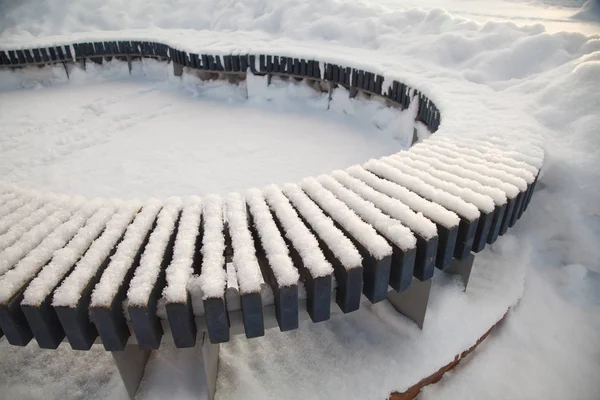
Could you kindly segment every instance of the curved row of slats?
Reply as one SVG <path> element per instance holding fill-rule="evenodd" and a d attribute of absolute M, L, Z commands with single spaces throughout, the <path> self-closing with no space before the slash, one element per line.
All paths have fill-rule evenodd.
<path fill-rule="evenodd" d="M 177 347 L 194 347 L 197 330 L 207 330 L 213 343 L 230 340 L 230 313 L 241 313 L 244 330 L 248 338 L 264 335 L 266 309 L 272 307 L 281 331 L 297 329 L 301 312 L 306 311 L 315 323 L 330 318 L 332 305 L 345 313 L 359 309 L 362 293 L 373 303 L 385 299 L 389 286 L 398 291 L 407 290 L 413 278 L 424 280 L 432 278 L 435 268 L 446 269 L 454 258 L 462 259 L 492 243 L 518 220 L 529 204 L 544 156 L 537 143 L 506 144 L 496 136 L 480 139 L 437 134 L 407 151 L 293 184 L 248 190 L 244 195 L 212 196 L 143 204 L 89 202 L 53 196 L 43 196 L 0 185 L 0 327 L 11 344 L 25 345 L 34 337 L 42 348 L 55 348 L 66 338 L 74 349 L 87 350 L 99 336 L 106 350 L 122 350 L 132 334 L 143 348 L 159 347 L 167 324 Z M 435 132 L 441 119 L 436 107 L 426 97 L 393 80 L 386 93 L 381 76 L 332 64 L 275 56 L 214 56 L 189 54 L 167 46 L 145 42 L 100 42 L 61 49 L 0 52 L 1 65 L 13 67 L 34 63 L 61 62 L 113 55 L 151 56 L 173 61 L 187 67 L 214 71 L 283 74 L 324 80 L 378 94 L 406 107 L 412 99 L 420 102 L 417 118 Z"/>

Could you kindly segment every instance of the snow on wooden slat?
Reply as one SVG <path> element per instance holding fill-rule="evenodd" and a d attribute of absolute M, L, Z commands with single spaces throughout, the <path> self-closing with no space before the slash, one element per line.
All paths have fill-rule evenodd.
<path fill-rule="evenodd" d="M 489 154 L 482 153 L 467 146 L 458 144 L 451 141 L 442 141 L 438 140 L 429 142 L 429 144 L 442 148 L 454 151 L 461 154 L 466 159 L 475 162 L 476 159 L 480 163 L 484 163 L 487 165 L 492 166 L 524 179 L 530 184 L 538 170 L 537 169 L 525 163 L 521 163 L 517 166 L 513 166 L 514 161 L 505 157 L 499 156 L 494 157 Z"/>
<path fill-rule="evenodd" d="M 24 293 L 24 299 L 21 304 L 35 306 L 41 304 L 44 300 L 60 282 L 80 258 L 88 249 L 93 241 L 100 235 L 105 228 L 107 223 L 115 212 L 115 207 L 111 206 L 99 209 L 76 234 L 65 247 L 56 251 L 53 256 L 51 262 L 46 265 L 37 276 L 28 286 Z"/>
<path fill-rule="evenodd" d="M 163 291 L 163 295 L 168 302 L 183 303 L 187 302 L 188 290 L 188 283 L 193 273 L 193 265 L 196 248 L 196 243 L 199 233 L 202 211 L 202 200 L 198 197 L 192 197 L 185 201 L 175 241 L 173 258 L 166 271 L 166 277 L 167 285 Z"/>
<path fill-rule="evenodd" d="M 141 206 L 134 201 L 123 206 L 107 223 L 105 228 L 100 237 L 95 240 L 85 254 L 77 263 L 74 269 L 54 293 L 52 305 L 57 306 L 75 307 L 80 299 L 82 291 L 86 288 L 91 279 L 96 275 L 98 270 L 116 245 L 139 210 Z"/>
<path fill-rule="evenodd" d="M 246 200 L 252 216 L 255 228 L 259 236 L 268 261 L 278 285 L 281 287 L 296 285 L 299 279 L 299 273 L 292 263 L 287 246 L 278 229 L 261 191 L 257 189 L 251 189 L 246 192 Z"/>
<path fill-rule="evenodd" d="M 436 225 L 422 215 L 421 213 L 417 214 L 406 205 L 398 200 L 377 191 L 363 182 L 344 171 L 339 170 L 332 172 L 332 176 L 346 187 L 377 207 L 393 218 L 398 220 L 412 231 L 417 233 L 427 240 L 437 236 L 437 230 Z"/>
<path fill-rule="evenodd" d="M 216 195 L 210 195 L 203 199 L 203 223 L 204 231 L 201 252 L 203 257 L 201 271 L 199 279 L 200 288 L 202 292 L 204 300 L 211 298 L 223 298 L 225 292 L 227 280 L 227 276 L 225 268 L 225 258 L 224 256 L 225 246 L 223 208 L 223 201 L 221 197 Z"/>
<path fill-rule="evenodd" d="M 57 211 L 53 214 L 43 221 L 43 223 L 35 227 L 25 234 L 15 243 L 0 253 L 0 275 L 1 275 L 10 269 L 22 258 L 39 244 L 49 234 L 72 215 L 72 210 L 65 210 L 67 209 Z"/>
<path fill-rule="evenodd" d="M 491 197 L 496 205 L 504 205 L 507 201 L 507 197 L 504 191 L 497 187 L 482 184 L 480 181 L 469 178 L 463 176 L 461 167 L 448 165 L 447 166 L 435 159 L 429 159 L 413 152 L 399 152 L 395 156 L 414 168 L 421 169 L 440 179 L 455 183 L 459 186 L 469 188 L 474 191 Z M 518 194 L 518 189 L 514 186 L 515 194 Z M 448 172 L 454 168 L 455 172 Z"/>
<path fill-rule="evenodd" d="M 391 165 L 406 174 L 413 176 L 430 185 L 460 198 L 465 202 L 475 205 L 480 210 L 486 213 L 493 212 L 495 206 L 494 205 L 493 199 L 488 196 L 479 194 L 468 188 L 462 188 L 451 182 L 448 182 L 435 177 L 424 171 L 412 167 L 404 163 L 396 157 L 383 157 L 381 160 Z"/>
<path fill-rule="evenodd" d="M 119 245 L 109 264 L 103 273 L 101 279 L 94 289 L 91 299 L 90 307 L 111 307 L 113 299 L 117 294 L 128 272 L 133 266 L 133 262 L 149 231 L 153 225 L 157 215 L 162 207 L 160 201 L 152 200 L 144 205 L 141 211 L 136 217 L 133 222 L 128 228 L 123 239 Z"/>
<path fill-rule="evenodd" d="M 361 266 L 362 262 L 362 258 L 359 252 L 353 244 L 334 224 L 331 218 L 327 217 L 323 212 L 297 184 L 285 184 L 283 187 L 283 192 L 307 222 L 342 264 L 346 269 Z"/>
<path fill-rule="evenodd" d="M 28 282 L 32 279 L 47 262 L 52 258 L 54 253 L 66 245 L 86 222 L 91 215 L 99 208 L 101 202 L 91 202 L 78 211 L 70 214 L 68 220 L 57 227 L 48 235 L 41 242 L 37 247 L 28 253 L 26 257 L 20 260 L 15 267 L 0 278 L 0 303 L 6 303 Z"/>
<path fill-rule="evenodd" d="M 181 208 L 181 199 L 175 198 L 167 201 L 159 213 L 157 218 L 156 227 L 150 235 L 148 242 L 141 257 L 139 265 L 135 271 L 127 292 L 127 298 L 130 306 L 145 306 L 148 302 L 150 296 L 159 276 L 166 248 L 173 233 Z"/>
<path fill-rule="evenodd" d="M 386 240 L 377 233 L 373 227 L 364 221 L 342 201 L 335 196 L 314 178 L 305 178 L 300 183 L 301 188 L 326 212 L 364 247 L 371 255 L 377 259 L 381 259 L 392 254 L 393 250 Z"/>
<path fill-rule="evenodd" d="M 8 216 L 31 201 L 32 200 L 24 196 L 20 196 L 12 199 L 4 203 L 0 208 L 0 226 L 4 225 L 3 220 L 6 216 Z M 0 232 L 3 232 L 5 230 L 0 227 Z"/>
<path fill-rule="evenodd" d="M 483 148 L 487 148 L 493 151 L 500 151 L 504 155 L 526 163 L 537 168 L 538 170 L 542 167 L 544 158 L 543 141 L 538 143 L 535 141 L 524 141 L 522 137 L 516 138 L 514 142 L 519 144 L 512 144 L 510 137 L 500 137 L 488 135 L 485 138 L 477 137 L 462 136 L 454 139 L 457 143 L 464 143 L 475 144 Z M 439 139 L 434 136 L 433 139 Z M 449 137 L 452 138 L 451 134 Z"/>
<path fill-rule="evenodd" d="M 463 155 L 459 152 L 438 146 L 434 144 L 426 144 L 422 143 L 417 145 L 427 148 L 430 152 L 440 154 L 457 160 L 458 165 L 460 165 L 470 169 L 479 171 L 484 174 L 495 177 L 518 187 L 520 191 L 524 191 L 527 187 L 527 182 L 521 177 L 513 174 L 493 163 L 488 163 L 481 159 Z M 530 178 L 533 182 L 533 177 Z"/>
<path fill-rule="evenodd" d="M 233 248 L 233 266 L 237 274 L 237 280 L 242 294 L 260 292 L 261 288 L 264 283 L 264 279 L 256 256 L 256 249 L 248 224 L 248 220 L 246 203 L 243 197 L 237 193 L 232 193 L 227 196 L 226 203 L 226 215 Z"/>
<path fill-rule="evenodd" d="M 264 190 L 265 199 L 279 220 L 287 237 L 298 252 L 302 260 L 303 265 L 310 273 L 313 278 L 331 275 L 333 272 L 333 268 L 330 263 L 326 260 L 320 248 L 317 240 L 314 236 L 301 220 L 296 212 L 282 192 L 276 185 L 269 185 Z"/>
<path fill-rule="evenodd" d="M 381 165 L 387 165 L 390 169 L 384 169 L 384 173 L 383 177 L 409 189 L 429 199 L 454 212 L 470 221 L 477 219 L 480 214 L 476 206 L 466 202 L 460 198 L 444 191 L 436 188 L 424 182 L 420 179 L 404 173 L 400 170 L 391 166 L 383 161 L 377 160 L 370 160 L 365 164 L 365 168 L 374 172 L 379 175 L 381 172 Z"/>
<path fill-rule="evenodd" d="M 404 251 L 415 248 L 416 244 L 416 239 L 414 235 L 406 226 L 384 214 L 376 207 L 371 203 L 361 198 L 357 194 L 346 188 L 341 184 L 330 176 L 326 175 L 320 175 L 317 179 L 323 186 L 334 194 L 339 199 L 345 203 L 352 209 L 366 222 L 372 225 L 375 229 L 383 234 L 388 239 Z"/>
<path fill-rule="evenodd" d="M 378 191 L 401 201 L 415 211 L 421 213 L 426 217 L 435 222 L 449 229 L 458 226 L 460 221 L 459 217 L 453 212 L 446 209 L 438 204 L 428 200 L 409 190 L 389 180 L 383 179 L 365 169 L 361 166 L 352 166 L 346 170 L 349 174 L 361 180 Z M 393 168 L 386 164 L 382 164 L 373 166 L 375 172 L 382 174 L 389 173 L 394 173 Z"/>
<path fill-rule="evenodd" d="M 437 168 L 465 178 L 474 180 L 482 184 L 500 189 L 505 193 L 507 197 L 511 199 L 515 197 L 519 194 L 519 188 L 498 178 L 486 175 L 459 164 L 457 160 L 431 151 L 429 149 L 415 145 L 411 148 L 410 155 Z"/>
<path fill-rule="evenodd" d="M 37 225 L 43 222 L 49 216 L 54 214 L 60 208 L 59 204 L 53 203 L 48 203 L 34 212 L 29 214 L 19 213 L 20 219 L 6 232 L 0 236 L 0 251 L 12 245 L 24 234 Z"/>
<path fill-rule="evenodd" d="M 30 202 L 28 200 L 22 199 L 24 200 L 22 205 L 13 210 L 10 214 L 6 215 L 0 219 L 0 233 L 4 233 L 8 231 L 12 227 L 20 221 L 26 216 L 30 215 L 37 210 L 43 206 L 45 202 L 41 200 L 38 200 Z"/>
<path fill-rule="evenodd" d="M 538 168 L 513 156 L 514 152 L 510 152 L 500 149 L 496 146 L 485 146 L 480 144 L 480 142 L 475 142 L 467 139 L 463 142 L 459 142 L 443 136 L 439 138 L 436 138 L 435 143 L 439 145 L 445 145 L 450 144 L 459 148 L 466 154 L 472 156 L 483 158 L 489 161 L 503 164 L 513 168 L 525 169 L 535 176 L 538 172 Z"/>

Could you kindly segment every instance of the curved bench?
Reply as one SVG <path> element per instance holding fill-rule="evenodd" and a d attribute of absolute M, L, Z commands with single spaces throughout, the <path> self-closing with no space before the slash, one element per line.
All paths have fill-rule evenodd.
<path fill-rule="evenodd" d="M 88 350 L 99 338 L 107 351 L 123 351 L 133 341 L 143 349 L 157 349 L 166 336 L 178 347 L 195 347 L 198 332 L 207 332 L 206 346 L 229 341 L 231 335 L 243 333 L 249 338 L 263 336 L 266 329 L 277 325 L 281 331 L 295 330 L 304 317 L 316 322 L 327 320 L 335 312 L 347 313 L 359 309 L 362 294 L 374 303 L 388 298 L 397 309 L 422 326 L 434 268 L 462 275 L 466 285 L 474 254 L 481 251 L 515 224 L 530 204 L 544 156 L 539 141 L 510 132 L 499 135 L 460 137 L 442 132 L 440 109 L 425 95 L 405 84 L 365 70 L 310 59 L 264 54 L 195 54 L 161 43 L 141 41 L 101 41 L 43 48 L 0 50 L 0 68 L 17 68 L 62 63 L 68 75 L 68 63 L 102 62 L 115 58 L 131 63 L 139 58 L 152 58 L 173 63 L 174 74 L 195 73 L 210 79 L 243 80 L 247 73 L 318 82 L 321 90 L 331 91 L 344 86 L 352 96 L 359 94 L 384 99 L 388 105 L 405 109 L 418 101 L 416 120 L 436 134 L 402 152 L 292 184 L 250 190 L 243 194 L 146 202 L 108 202 L 37 193 L 9 185 L 0 187 L 0 331 L 11 344 L 23 346 L 35 338 L 40 347 L 54 349 L 66 338 L 73 349 Z M 127 388 L 134 393 L 141 375 Z M 389 285 L 403 297 L 387 293 Z M 215 359 L 215 352 L 207 350 L 205 357 Z"/>

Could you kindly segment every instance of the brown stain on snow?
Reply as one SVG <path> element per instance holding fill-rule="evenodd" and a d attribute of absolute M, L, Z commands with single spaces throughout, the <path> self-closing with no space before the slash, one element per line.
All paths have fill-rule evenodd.
<path fill-rule="evenodd" d="M 436 383 L 441 380 L 444 374 L 454 368 L 482 342 L 483 342 L 496 327 L 503 322 L 509 312 L 507 311 L 500 320 L 496 323 L 477 340 L 475 344 L 468 349 L 457 355 L 455 357 L 453 361 L 442 367 L 437 371 L 431 375 L 423 379 L 416 384 L 412 386 L 404 392 L 394 392 L 390 395 L 389 400 L 410 400 L 415 399 L 424 387 Z"/>

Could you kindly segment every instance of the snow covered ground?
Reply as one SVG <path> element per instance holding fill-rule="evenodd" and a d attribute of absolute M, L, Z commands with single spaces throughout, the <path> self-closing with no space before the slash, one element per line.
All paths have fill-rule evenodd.
<path fill-rule="evenodd" d="M 32 1 L 0 2 L 0 44 L 25 43 L 52 35 L 57 39 L 132 28 L 185 39 L 222 37 L 241 48 L 271 44 L 345 54 L 345 58 L 376 63 L 427 89 L 442 106 L 459 101 L 465 113 L 460 128 L 467 130 L 485 129 L 500 122 L 543 134 L 546 140 L 546 160 L 542 179 L 528 211 L 513 230 L 499 241 L 496 251 L 485 249 L 474 268 L 510 268 L 515 261 L 525 268 L 524 295 L 502 326 L 462 365 L 422 394 L 422 398 L 475 399 L 598 399 L 600 395 L 600 293 L 600 97 L 600 27 L 597 1 L 556 0 L 543 2 L 459 0 L 340 2 L 333 0 L 255 0 L 243 2 L 197 1 L 79 1 L 66 7 L 60 0 Z M 403 342 L 399 339 L 408 326 L 382 306 L 364 307 L 358 313 L 316 325 L 311 324 L 289 335 L 270 330 L 264 339 L 249 341 L 240 337 L 222 347 L 219 398 L 381 398 L 383 388 L 403 389 L 401 382 L 407 367 L 399 361 Z M 224 104 L 224 97 L 205 100 L 205 91 L 193 93 L 176 83 L 126 77 L 121 82 L 59 82 L 34 90 L 14 89 L 15 79 L 2 74 L 0 78 L 0 152 L 35 135 L 56 135 L 55 127 L 75 135 L 70 125 L 79 120 L 60 108 L 75 106 L 67 98 L 87 96 L 90 107 L 74 110 L 79 117 L 98 118 L 98 111 L 108 111 L 96 121 L 126 128 L 127 121 L 118 118 L 128 114 L 130 120 L 170 101 L 176 119 L 198 103 L 224 111 L 230 105 L 250 118 L 252 105 Z M 99 351 L 79 355 L 62 348 L 58 353 L 38 350 L 35 343 L 18 350 L 0 341 L 0 398 L 101 398 L 122 396 L 109 362 L 111 357 Z M 198 390 L 194 356 L 166 348 L 153 355 L 139 398 L 196 398 Z M 117 195 L 105 186 L 97 190 L 74 171 L 67 155 L 54 177 L 34 163 L 56 150 L 44 154 L 46 145 L 40 145 L 39 154 L 1 158 L 0 168 L 11 180 L 34 186 L 46 182 L 61 191 L 80 189 L 88 194 Z M 311 126 L 330 126 L 337 147 L 341 138 L 353 137 L 357 157 L 365 158 L 396 150 L 385 146 L 403 144 L 389 135 L 365 140 L 366 130 L 354 121 L 344 123 L 335 111 L 321 118 L 321 110 L 309 110 L 311 121 L 289 109 L 278 110 L 282 119 Z M 93 104 L 100 93 L 105 103 L 117 95 L 100 87 L 119 88 L 146 106 L 112 107 L 107 103 Z M 138 186 L 132 196 L 163 196 L 180 189 L 183 195 L 189 188 L 183 180 L 181 188 L 170 182 L 163 193 L 149 193 L 147 184 Z M 61 100 L 51 107 L 30 94 L 41 91 Z M 284 137 L 297 147 L 306 131 L 298 129 Z M 335 167 L 327 158 L 316 157 L 325 163 L 305 166 L 325 172 Z M 28 115 L 33 129 L 17 122 L 19 108 Z M 441 326 L 444 314 L 430 313 L 429 326 Z M 489 121 L 478 118 L 477 109 L 494 110 Z M 295 172 L 270 179 L 296 180 Z M 359 161 L 344 157 L 331 161 L 342 164 Z M 119 137 L 110 142 L 123 147 L 128 139 Z M 255 106 L 260 115 L 272 115 L 264 106 Z M 36 101 L 36 111 L 18 105 Z M 87 137 L 103 134 L 97 125 Z M 44 126 L 49 113 L 58 119 Z M 506 256 L 506 252 L 522 256 L 517 260 Z M 450 292 L 447 299 L 455 299 L 459 292 Z M 229 121 L 231 128 L 242 122 Z"/>

